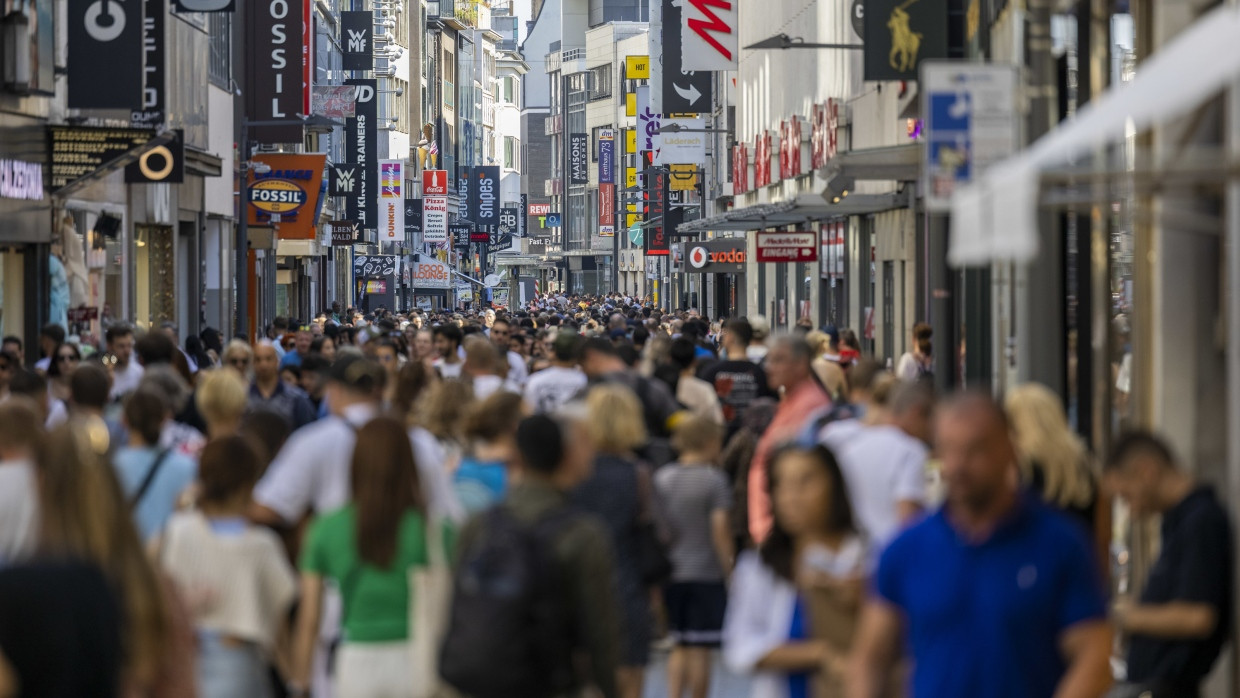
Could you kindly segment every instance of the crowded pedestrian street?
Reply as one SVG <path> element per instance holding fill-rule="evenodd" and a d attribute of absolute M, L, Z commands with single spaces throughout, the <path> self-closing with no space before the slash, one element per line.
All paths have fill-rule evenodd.
<path fill-rule="evenodd" d="M 1240 0 L 4 0 L 0 18 L 0 698 L 1239 698 L 1240 306 Z"/>

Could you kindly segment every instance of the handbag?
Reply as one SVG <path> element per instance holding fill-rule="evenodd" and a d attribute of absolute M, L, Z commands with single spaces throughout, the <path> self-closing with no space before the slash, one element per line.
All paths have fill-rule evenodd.
<path fill-rule="evenodd" d="M 638 572 L 643 583 L 648 586 L 661 585 L 671 577 L 673 569 L 666 545 L 657 525 L 649 472 L 645 467 L 638 465 L 636 469 L 640 508 L 633 529 L 634 541 Z"/>
<path fill-rule="evenodd" d="M 409 586 L 410 593 L 409 614 L 412 683 L 409 695 L 415 698 L 440 698 L 451 694 L 440 678 L 438 667 L 439 652 L 446 630 L 452 585 L 452 575 L 444 546 L 442 527 L 438 520 L 428 516 L 426 540 L 430 565 L 411 568 Z"/>

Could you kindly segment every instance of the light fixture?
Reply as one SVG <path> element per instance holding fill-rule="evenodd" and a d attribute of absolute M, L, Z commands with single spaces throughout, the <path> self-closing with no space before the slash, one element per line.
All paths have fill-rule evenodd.
<path fill-rule="evenodd" d="M 806 43 L 802 37 L 791 37 L 782 33 L 744 47 L 747 50 L 774 49 L 824 49 L 859 50 L 865 47 L 860 44 L 824 43 Z"/>
<path fill-rule="evenodd" d="M 850 191 L 855 187 L 855 179 L 843 174 L 837 174 L 828 180 L 827 189 L 822 194 L 823 198 L 833 204 L 838 204 L 849 195 Z"/>

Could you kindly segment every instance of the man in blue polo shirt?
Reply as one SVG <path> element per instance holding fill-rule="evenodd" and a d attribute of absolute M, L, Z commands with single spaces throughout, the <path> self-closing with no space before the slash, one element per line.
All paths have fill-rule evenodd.
<path fill-rule="evenodd" d="M 911 680 L 911 698 L 1096 698 L 1104 694 L 1111 682 L 1108 660 L 1111 641 L 1104 596 L 1089 543 L 1074 523 L 1020 493 L 1016 471 L 1016 456 L 1005 413 L 988 395 L 968 394 L 949 399 L 938 411 L 935 438 L 949 495 L 940 512 L 902 533 L 883 554 L 875 578 L 875 589 L 863 613 L 848 677 L 849 698 L 874 698 L 883 692 L 882 679 L 899 656 L 900 637 L 905 638 L 915 666 Z"/>

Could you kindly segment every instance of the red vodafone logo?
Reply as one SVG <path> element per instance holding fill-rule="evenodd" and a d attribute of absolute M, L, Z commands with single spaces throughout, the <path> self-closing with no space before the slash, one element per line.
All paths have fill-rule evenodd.
<path fill-rule="evenodd" d="M 689 263 L 693 268 L 700 269 L 704 267 L 709 261 L 709 254 L 705 248 L 699 246 L 692 249 L 688 256 Z"/>

